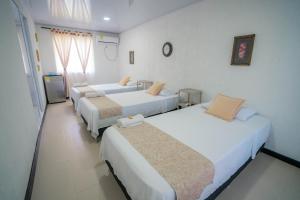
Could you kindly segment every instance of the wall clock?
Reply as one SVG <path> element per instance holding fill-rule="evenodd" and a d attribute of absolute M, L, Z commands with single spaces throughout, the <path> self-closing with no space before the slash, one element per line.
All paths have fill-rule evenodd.
<path fill-rule="evenodd" d="M 172 53 L 173 51 L 173 47 L 171 43 L 169 42 L 165 42 L 167 43 L 164 43 L 162 50 L 163 54 L 165 57 L 169 57 Z"/>

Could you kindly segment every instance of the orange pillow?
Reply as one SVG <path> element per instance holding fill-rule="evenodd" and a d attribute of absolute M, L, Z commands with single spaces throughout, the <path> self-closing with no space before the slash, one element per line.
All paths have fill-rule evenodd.
<path fill-rule="evenodd" d="M 154 83 L 150 88 L 149 88 L 147 92 L 152 95 L 154 96 L 158 95 L 163 88 L 165 84 L 166 83 L 159 82 Z"/>
<path fill-rule="evenodd" d="M 119 84 L 123 86 L 127 85 L 128 81 L 129 83 L 130 77 L 128 76 L 123 77 L 120 81 Z"/>
<path fill-rule="evenodd" d="M 230 97 L 220 94 L 218 94 L 208 108 L 206 112 L 209 114 L 210 114 L 225 120 L 227 121 L 231 121 L 233 120 L 240 109 L 245 100 L 238 98 L 234 98 Z"/>

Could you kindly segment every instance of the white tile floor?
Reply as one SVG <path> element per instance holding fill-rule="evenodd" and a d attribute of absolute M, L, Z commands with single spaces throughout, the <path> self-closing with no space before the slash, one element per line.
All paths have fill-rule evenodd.
<path fill-rule="evenodd" d="M 119 187 L 110 173 L 105 163 L 99 160 L 99 144 L 92 139 L 86 129 L 85 124 L 76 116 L 71 103 L 65 103 L 49 105 L 44 123 L 41 141 L 36 174 L 32 196 L 32 200 L 72 200 L 76 199 L 80 200 L 111 199 L 125 199 L 125 198 Z"/>
<path fill-rule="evenodd" d="M 49 105 L 43 128 L 36 174 L 32 196 L 32 200 L 99 200 L 121 200 L 125 199 L 124 195 L 108 169 L 105 162 L 99 160 L 99 147 L 100 143 L 96 143 L 87 131 L 85 125 L 75 113 L 71 102 Z M 217 199 L 222 200 L 277 200 L 281 199 L 292 200 L 300 200 L 300 170 L 283 162 L 261 153 L 232 183 Z"/>

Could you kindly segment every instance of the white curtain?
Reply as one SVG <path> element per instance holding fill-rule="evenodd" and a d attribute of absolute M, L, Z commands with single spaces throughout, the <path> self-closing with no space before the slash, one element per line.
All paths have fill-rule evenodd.
<path fill-rule="evenodd" d="M 76 47 L 81 64 L 82 70 L 85 75 L 86 73 L 86 67 L 87 69 L 90 54 L 92 41 L 92 35 L 87 33 L 77 33 L 73 36 L 76 46 Z"/>
<path fill-rule="evenodd" d="M 64 70 L 65 89 L 67 98 L 69 95 L 68 87 L 67 74 L 67 69 L 69 61 L 71 47 L 72 41 L 72 37 L 69 32 L 62 31 L 54 29 L 51 30 L 51 31 L 54 43 L 62 65 Z"/>
<path fill-rule="evenodd" d="M 83 73 L 69 72 L 68 73 L 68 77 L 67 75 L 68 81 L 68 89 L 70 93 L 71 91 L 72 86 L 76 83 L 88 83 L 88 78 L 90 75 L 88 74 L 84 75 Z"/>

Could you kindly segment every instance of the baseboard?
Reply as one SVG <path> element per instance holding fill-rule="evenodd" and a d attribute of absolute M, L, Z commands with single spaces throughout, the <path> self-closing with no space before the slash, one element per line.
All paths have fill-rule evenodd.
<path fill-rule="evenodd" d="M 42 129 L 47 110 L 47 106 L 46 106 L 42 120 L 39 131 L 36 143 L 34 155 L 31 168 L 30 174 L 27 186 L 25 197 L 24 199 L 26 200 L 30 200 L 31 198 L 32 193 L 33 189 L 35 175 L 36 169 L 38 158 L 40 143 Z"/>
<path fill-rule="evenodd" d="M 296 167 L 300 168 L 300 162 L 296 160 L 283 155 L 268 149 L 264 148 L 263 147 L 262 152 L 276 158 L 292 165 Z"/>

